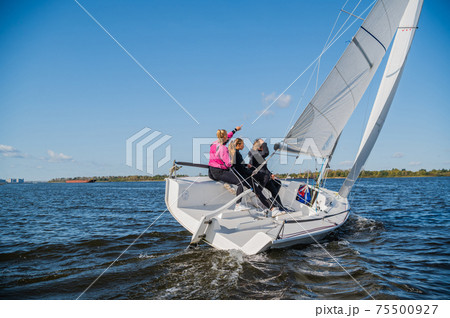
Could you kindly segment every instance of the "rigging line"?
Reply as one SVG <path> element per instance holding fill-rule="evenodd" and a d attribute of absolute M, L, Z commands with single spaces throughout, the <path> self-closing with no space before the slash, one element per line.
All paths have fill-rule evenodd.
<path fill-rule="evenodd" d="M 144 233 L 152 226 L 153 226 L 158 219 L 167 211 L 168 211 L 169 207 L 168 207 L 147 227 L 124 251 L 103 271 L 75 300 L 79 300 L 98 280 L 108 269 L 118 261 L 121 257 L 137 240 L 141 238 Z M 190 185 L 184 190 L 178 198 L 179 199 L 200 177 L 196 177 L 198 178 Z M 173 203 L 177 202 L 176 201 L 169 204 L 170 207 Z"/>
<path fill-rule="evenodd" d="M 345 7 L 348 2 L 348 0 L 347 0 L 343 6 L 341 10 L 338 15 L 334 25 L 330 33 L 322 51 L 324 51 L 328 44 L 332 41 L 334 40 L 337 35 L 347 23 L 350 18 L 350 16 L 347 17 L 347 18 L 339 29 L 335 34 L 331 40 L 330 42 L 330 38 L 330 37 L 333 32 L 341 13 Z M 318 63 L 317 75 L 316 82 L 316 93 L 317 91 L 318 82 L 320 66 L 321 58 L 319 58 Z M 355 7 L 351 13 L 352 16 L 360 4 L 362 0 L 360 0 Z M 333 126 L 332 126 L 333 128 L 335 127 Z"/>
<path fill-rule="evenodd" d="M 286 136 L 291 126 L 294 118 L 300 104 L 303 99 L 304 96 L 309 85 L 315 70 L 316 70 L 317 67 L 317 71 L 316 84 L 315 91 L 317 91 L 320 64 L 321 58 L 320 57 L 310 77 L 306 86 L 298 103 L 290 121 L 288 128 L 285 134 Z M 323 49 L 322 47 L 322 52 L 325 52 L 324 51 L 328 44 L 329 44 L 331 35 L 332 35 L 341 14 L 341 11 L 338 14 L 333 26 L 324 45 Z M 332 40 L 334 39 L 334 38 L 339 32 L 346 23 L 349 20 L 347 19 L 341 27 L 336 33 Z M 347 0 L 344 4 L 341 10 L 346 6 L 349 0 Z M 355 8 L 353 11 L 357 8 L 355 6 Z M 361 0 L 358 4 L 358 6 L 361 1 Z"/>
<path fill-rule="evenodd" d="M 332 41 L 334 40 L 334 42 L 332 42 L 320 56 L 340 37 L 357 21 L 356 19 L 351 23 L 343 33 L 335 40 L 334 39 L 339 32 L 344 26 L 347 22 L 350 17 L 349 16 L 333 38 Z M 327 120 L 330 125 L 334 130 L 337 134 L 337 132 L 334 126 L 328 118 L 318 109 L 310 102 L 311 107 L 318 111 L 320 115 L 321 115 Z M 375 2 L 375 1 L 367 7 L 362 13 L 363 15 Z M 354 12 L 361 2 L 361 0 L 360 0 L 357 5 L 353 10 L 352 13 Z M 349 86 L 346 84 L 349 89 L 353 99 L 354 99 L 353 94 Z M 336 67 L 334 67 L 339 74 L 340 75 L 341 75 L 339 71 Z M 367 33 L 368 31 L 366 30 L 361 26 Z M 318 63 L 319 65 L 320 63 L 320 57 Z M 345 83 L 345 78 L 344 80 L 342 76 L 341 77 L 344 81 Z M 356 41 L 356 37 L 354 40 Z"/>
<path fill-rule="evenodd" d="M 322 248 L 342 269 L 346 272 L 348 276 L 354 280 L 359 287 L 366 292 L 368 296 L 375 300 L 375 298 L 357 281 L 340 263 L 322 244 L 318 242 L 316 238 L 311 235 L 294 217 L 289 213 L 287 214 L 294 220 L 296 224 L 300 226 L 302 230 L 306 232 L 314 242 Z M 288 188 L 287 187 L 286 190 L 294 194 L 297 194 Z"/>
<path fill-rule="evenodd" d="M 216 200 L 227 193 L 227 192 L 224 191 L 215 197 L 209 200 L 204 203 L 207 204 L 211 202 Z M 250 184 L 248 180 L 249 179 L 251 178 L 253 181 L 253 177 L 251 176 L 244 178 L 241 176 L 242 178 L 242 182 L 241 180 L 239 180 L 242 184 L 244 180 L 246 182 L 249 184 Z M 218 182 L 222 182 L 224 185 L 229 183 L 223 182 L 225 181 L 220 181 Z M 236 176 L 235 172 L 233 171 L 232 171 L 235 176 Z M 255 180 L 254 180 L 254 181 L 258 182 Z"/>
<path fill-rule="evenodd" d="M 244 179 L 244 177 L 236 170 L 238 169 L 234 169 L 231 167 L 230 169 L 233 173 L 238 179 L 240 178 L 247 182 L 250 185 L 247 181 L 247 179 L 251 178 L 252 182 L 252 184 L 255 188 L 255 184 L 260 186 L 262 189 L 262 190 L 266 187 L 263 187 L 253 176 L 249 176 L 249 177 Z M 261 191 L 261 195 L 263 195 L 266 199 L 266 200 L 270 202 L 271 204 L 269 208 L 270 209 L 272 208 L 275 202 L 275 198 L 272 200 L 264 195 L 262 191 Z M 253 189 L 253 191 L 257 191 L 255 190 Z M 257 199 L 261 201 L 259 198 Z M 256 192 L 255 193 L 256 195 Z"/>
<path fill-rule="evenodd" d="M 322 51 L 325 49 L 328 44 L 330 40 L 330 38 L 336 26 L 342 11 L 344 7 L 345 7 L 349 0 L 347 0 L 344 4 L 342 8 L 339 12 L 332 28 L 327 39 L 323 48 Z M 319 75 L 320 67 L 320 63 L 321 59 L 319 59 L 317 69 L 317 73 L 316 82 L 315 91 L 317 91 Z M 346 23 L 345 21 L 344 24 Z M 337 34 L 339 31 L 336 33 Z"/>
<path fill-rule="evenodd" d="M 293 155 L 285 154 L 277 153 L 277 155 L 281 156 L 281 155 L 289 157 L 297 158 L 300 156 L 298 155 Z"/>
<path fill-rule="evenodd" d="M 318 64 L 317 63 L 312 73 L 311 74 L 306 86 L 297 104 L 295 111 L 294 111 L 287 129 L 286 130 L 284 140 L 285 140 L 288 133 L 291 128 L 294 118 L 303 99 L 305 95 L 315 71 L 318 66 Z"/>
<path fill-rule="evenodd" d="M 291 170 L 293 170 L 294 165 L 295 166 L 297 160 L 296 158 L 293 162 L 293 163 L 288 171 Z M 276 196 L 275 196 L 274 200 L 276 200 L 277 196 L 278 198 L 279 196 L 280 191 L 279 190 Z M 282 183 L 280 179 L 280 181 L 282 187 Z M 295 201 L 295 197 L 294 195 L 294 199 Z M 286 154 L 287 156 L 287 151 Z M 297 157 L 298 159 L 298 156 Z M 281 187 L 280 188 L 281 190 Z M 280 200 L 281 202 L 281 199 Z"/>
<path fill-rule="evenodd" d="M 330 41 L 330 42 L 334 41 L 334 40 L 339 33 L 347 23 L 351 17 L 352 16 L 348 16 L 342 25 Z M 369 8 L 373 6 L 373 4 L 378 0 L 374 0 L 361 14 L 361 15 L 365 13 Z M 351 13 L 353 14 L 359 6 L 362 0 L 360 0 Z M 350 26 L 351 26 L 358 21 L 357 20 L 356 18 L 344 32 L 346 32 Z M 342 9 L 346 6 L 344 4 L 344 6 Z"/>
<path fill-rule="evenodd" d="M 73 1 L 93 20 L 111 39 L 130 57 L 148 76 L 167 94 L 192 120 L 194 120 L 198 125 L 200 124 L 189 112 L 161 83 L 138 61 L 137 61 L 135 57 L 130 53 L 111 35 L 93 16 L 76 0 Z"/>
<path fill-rule="evenodd" d="M 341 10 L 341 11 L 350 15 L 363 21 L 364 21 L 364 19 L 349 12 L 344 10 Z"/>
<path fill-rule="evenodd" d="M 313 60 L 305 70 L 287 87 L 270 105 L 252 122 L 252 126 L 264 113 L 266 113 L 273 104 L 294 84 L 299 78 L 303 76 L 306 71 L 313 65 L 314 65 L 317 60 L 337 41 L 340 37 L 348 31 L 348 29 L 359 19 L 355 19 L 337 38 L 333 40 L 321 54 Z M 367 7 L 362 13 L 363 14 L 378 0 L 375 0 L 372 4 Z"/>

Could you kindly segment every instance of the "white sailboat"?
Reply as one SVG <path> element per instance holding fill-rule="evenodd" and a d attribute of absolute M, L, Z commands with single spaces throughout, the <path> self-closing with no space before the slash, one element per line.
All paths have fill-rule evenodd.
<path fill-rule="evenodd" d="M 308 154 L 323 159 L 323 168 L 314 187 L 297 181 L 284 180 L 278 194 L 284 206 L 289 208 L 293 212 L 283 212 L 273 215 L 266 213 L 256 206 L 250 210 L 235 212 L 234 207 L 240 197 L 249 202 L 254 195 L 250 188 L 237 197 L 220 182 L 214 181 L 206 177 L 196 177 L 178 178 L 175 173 L 166 179 L 166 188 L 165 199 L 167 207 L 175 219 L 192 234 L 192 244 L 204 241 L 216 248 L 226 250 L 235 249 L 249 255 L 258 253 L 271 248 L 282 248 L 299 244 L 308 244 L 316 242 L 344 224 L 349 217 L 350 207 L 347 198 L 373 147 L 381 129 L 395 94 L 417 26 L 422 6 L 424 0 L 378 0 L 335 66 L 295 124 L 290 130 L 283 142 L 277 145 L 275 151 L 282 149 L 299 154 Z M 341 133 L 354 110 L 365 92 L 395 35 L 387 64 L 371 114 L 352 169 L 339 192 L 328 190 L 320 186 L 327 166 L 331 159 Z M 309 202 L 299 196 L 299 190 L 307 190 L 312 194 Z M 182 166 L 189 163 L 177 163 Z"/>

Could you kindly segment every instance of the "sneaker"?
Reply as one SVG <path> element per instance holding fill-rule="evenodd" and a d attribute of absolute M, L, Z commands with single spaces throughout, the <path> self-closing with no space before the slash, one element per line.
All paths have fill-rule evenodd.
<path fill-rule="evenodd" d="M 239 203 L 235 205 L 235 207 L 234 211 L 245 211 L 249 210 L 249 208 L 243 204 L 241 202 L 239 205 Z"/>
<path fill-rule="evenodd" d="M 276 207 L 271 210 L 272 216 L 276 216 L 281 213 L 280 209 L 277 207 Z"/>

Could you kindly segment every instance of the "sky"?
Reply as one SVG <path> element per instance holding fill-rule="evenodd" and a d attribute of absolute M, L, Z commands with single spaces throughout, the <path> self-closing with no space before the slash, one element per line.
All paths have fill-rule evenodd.
<path fill-rule="evenodd" d="M 317 1 L 175 1 L 76 0 L 36 1 L 0 1 L 0 179 L 21 178 L 30 181 L 44 181 L 59 177 L 167 174 L 173 160 L 208 162 L 204 156 L 218 129 L 230 130 L 239 125 L 244 127 L 234 136 L 245 138 L 247 145 L 260 136 L 269 141 L 284 137 L 293 120 L 297 119 L 355 34 L 362 21 L 357 20 L 321 58 L 318 76 L 315 66 L 305 70 L 320 54 L 338 16 L 335 33 L 349 16 L 339 10 L 353 11 L 358 1 L 323 0 Z M 450 169 L 449 88 L 450 79 L 449 2 L 445 0 L 425 1 L 417 31 L 398 90 L 382 132 L 365 166 L 366 170 L 397 169 Z M 344 130 L 331 163 L 331 169 L 349 169 L 355 157 L 382 73 L 383 64 Z M 273 172 L 296 172 L 320 167 L 320 161 L 306 158 L 287 158 L 287 165 L 277 155 L 269 165 Z M 366 17 L 371 1 L 362 0 L 354 13 Z M 184 167 L 180 172 L 193 175 L 206 171 Z M 283 92 L 282 96 L 261 116 L 262 112 Z M 342 31 L 356 20 L 350 17 Z"/>

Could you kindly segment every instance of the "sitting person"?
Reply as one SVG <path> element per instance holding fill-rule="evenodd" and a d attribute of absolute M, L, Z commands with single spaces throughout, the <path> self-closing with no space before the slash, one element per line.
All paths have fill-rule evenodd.
<path fill-rule="evenodd" d="M 210 148 L 209 169 L 209 177 L 216 181 L 222 181 L 230 184 L 237 185 L 236 195 L 240 195 L 243 191 L 243 186 L 251 188 L 249 184 L 230 169 L 232 165 L 230 159 L 228 148 L 225 146 L 229 139 L 233 136 L 235 132 L 240 130 L 242 126 L 239 126 L 229 133 L 225 130 L 218 129 L 217 134 L 218 140 L 212 143 Z M 240 199 L 236 205 L 235 210 L 244 210 L 248 208 L 240 206 Z"/>
<path fill-rule="evenodd" d="M 272 209 L 271 203 L 267 199 L 262 192 L 262 187 L 256 182 L 251 177 L 252 171 L 244 161 L 242 156 L 240 152 L 244 147 L 244 143 L 242 139 L 237 138 L 231 142 L 229 146 L 230 162 L 231 160 L 232 167 L 238 176 L 249 184 L 253 186 L 254 191 L 256 195 L 263 205 L 268 209 Z M 239 199 L 239 203 L 242 208 L 247 208 L 241 204 Z M 255 205 L 259 206 L 257 203 Z"/>
<path fill-rule="evenodd" d="M 262 186 L 269 190 L 275 200 L 274 205 L 283 210 L 286 210 L 283 205 L 278 194 L 281 187 L 281 184 L 269 170 L 265 163 L 254 177 Z M 269 151 L 266 143 L 261 139 L 257 139 L 254 143 L 252 148 L 248 153 L 250 158 L 249 163 L 251 165 L 251 169 L 255 170 L 258 167 L 265 162 L 265 158 L 269 155 Z"/>

